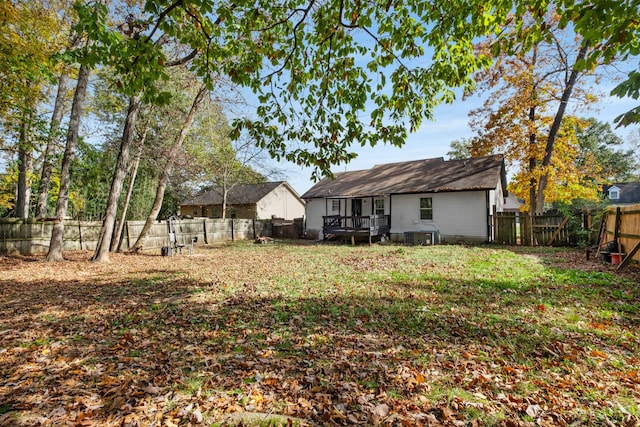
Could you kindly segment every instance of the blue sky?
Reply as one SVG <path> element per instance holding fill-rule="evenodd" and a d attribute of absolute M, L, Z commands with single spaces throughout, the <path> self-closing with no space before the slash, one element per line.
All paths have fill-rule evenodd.
<path fill-rule="evenodd" d="M 433 121 L 425 121 L 416 133 L 410 134 L 405 145 L 401 148 L 390 146 L 363 147 L 355 146 L 354 150 L 359 156 L 348 164 L 332 168 L 333 172 L 351 171 L 369 168 L 377 164 L 397 162 L 437 157 L 445 157 L 450 148 L 451 141 L 474 136 L 468 124 L 468 115 L 469 111 L 480 106 L 483 100 L 481 96 L 475 95 L 464 100 L 458 99 L 452 104 L 439 106 L 435 111 Z M 620 114 L 638 105 L 638 101 L 630 98 L 622 98 L 603 96 L 600 102 L 588 113 L 580 113 L 584 117 L 595 117 L 601 121 L 610 123 L 613 127 L 613 120 Z M 314 185 L 310 178 L 313 169 L 300 167 L 291 163 L 283 162 L 280 166 L 288 183 L 301 195 Z M 625 141 L 629 139 L 630 134 L 638 129 L 636 125 L 615 130 Z M 600 89 L 609 94 L 611 87 L 600 87 Z"/>

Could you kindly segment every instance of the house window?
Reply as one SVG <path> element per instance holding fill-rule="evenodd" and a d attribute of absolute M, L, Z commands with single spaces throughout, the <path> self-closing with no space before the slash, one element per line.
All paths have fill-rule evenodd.
<path fill-rule="evenodd" d="M 384 199 L 375 199 L 374 202 L 374 214 L 377 215 L 384 215 L 385 211 L 385 208 Z"/>
<path fill-rule="evenodd" d="M 620 199 L 619 198 L 619 193 L 618 189 L 610 189 L 609 192 L 609 199 L 614 200 Z"/>
<path fill-rule="evenodd" d="M 193 209 L 193 216 L 198 216 L 198 209 L 199 208 L 195 207 Z"/>
<path fill-rule="evenodd" d="M 331 201 L 331 211 L 334 213 L 339 213 L 340 211 L 340 200 L 335 200 L 335 199 Z"/>
<path fill-rule="evenodd" d="M 433 218 L 432 198 L 430 197 L 426 197 L 428 198 L 420 198 L 420 220 L 432 220 Z"/>

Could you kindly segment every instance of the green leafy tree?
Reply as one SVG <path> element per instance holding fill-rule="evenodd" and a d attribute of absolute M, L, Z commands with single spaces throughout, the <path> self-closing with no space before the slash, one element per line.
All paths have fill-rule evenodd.
<path fill-rule="evenodd" d="M 640 127 L 630 134 L 628 139 L 628 143 L 631 148 L 630 150 L 631 156 L 634 160 L 636 166 L 636 170 L 634 172 L 634 180 L 640 181 Z"/>
<path fill-rule="evenodd" d="M 116 78 L 113 89 L 129 98 L 129 114 L 124 126 L 101 236 L 109 240 L 133 142 L 139 109 L 146 103 L 167 103 L 171 95 L 156 83 L 169 78 L 168 65 L 187 64 L 212 90 L 215 76 L 225 76 L 253 93 L 259 104 L 255 117 L 235 120 L 233 137 L 246 134 L 273 157 L 316 168 L 314 175 L 329 174 L 333 165 L 350 161 L 354 156 L 352 145 L 403 144 L 408 133 L 418 128 L 438 103 L 452 100 L 455 87 L 472 88 L 471 73 L 489 64 L 491 55 L 519 50 L 523 52 L 551 36 L 544 18 L 551 3 L 557 8 L 559 27 L 574 28 L 588 51 L 574 63 L 573 71 L 591 70 L 594 64 L 638 53 L 638 0 L 603 0 L 546 2 L 486 0 L 436 2 L 331 0 L 322 3 L 300 0 L 269 2 L 190 0 L 149 0 L 142 4 L 127 1 L 109 9 L 101 2 L 87 2 L 76 6 L 78 17 L 77 35 L 86 35 L 91 42 L 64 54 L 69 64 L 82 64 L 92 69 L 108 65 Z M 491 52 L 475 55 L 472 42 L 491 33 L 502 41 L 493 45 Z M 529 15 L 535 23 L 526 29 L 516 21 L 514 32 L 500 32 L 512 15 L 519 17 Z M 551 124 L 551 134 L 563 131 L 560 122 Z M 67 178 L 61 176 L 61 191 Z M 4 5 L 10 17 L 15 13 Z"/>
<path fill-rule="evenodd" d="M 0 217 L 5 217 L 9 216 L 13 213 L 15 206 L 15 199 L 18 171 L 15 162 L 6 165 L 4 173 L 0 174 Z"/>
<path fill-rule="evenodd" d="M 582 65 L 586 70 L 599 62 L 608 63 L 627 60 L 633 57 L 635 61 L 640 53 L 640 0 L 595 0 L 585 1 L 565 0 L 558 3 L 562 6 L 559 12 L 561 17 L 560 24 L 564 26 L 572 26 L 579 35 L 590 45 L 595 47 L 586 58 Z M 629 73 L 626 80 L 622 82 L 612 91 L 612 95 L 622 97 L 629 96 L 637 100 L 640 93 L 640 73 L 635 70 Z M 619 125 L 627 125 L 640 122 L 640 105 L 619 116 L 614 120 Z"/>
<path fill-rule="evenodd" d="M 166 160 L 159 180 L 154 202 L 148 216 L 137 240 L 131 249 L 131 251 L 137 252 L 142 250 L 149 231 L 153 223 L 157 218 L 162 206 L 165 191 L 168 184 L 171 173 L 177 157 L 184 143 L 187 138 L 196 116 L 198 110 L 204 99 L 207 94 L 207 86 L 201 85 L 196 94 L 189 110 L 185 116 L 183 122 L 177 135 L 166 156 Z"/>
<path fill-rule="evenodd" d="M 332 0 L 320 3 L 301 0 L 259 3 L 243 1 L 173 0 L 149 0 L 140 17 L 119 24 L 127 37 L 114 44 L 105 36 L 105 58 L 117 62 L 116 70 L 126 91 L 133 93 L 166 75 L 162 68 L 169 60 L 155 41 L 167 37 L 192 49 L 192 68 L 206 80 L 211 74 L 229 76 L 235 83 L 251 89 L 260 102 L 256 120 L 239 120 L 235 126 L 245 129 L 274 156 L 317 168 L 321 172 L 330 174 L 329 166 L 351 160 L 354 155 L 349 149 L 352 144 L 373 145 L 379 143 L 402 145 L 408 132 L 416 129 L 424 118 L 430 118 L 435 104 L 453 99 L 452 87 L 472 87 L 471 73 L 489 63 L 488 55 L 474 55 L 472 41 L 489 34 L 498 34 L 507 42 L 494 45 L 497 50 L 529 49 L 536 40 L 548 38 L 550 33 L 544 18 L 551 4 L 555 6 L 561 28 L 573 27 L 591 49 L 576 61 L 576 70 L 589 70 L 597 62 L 609 62 L 617 56 L 638 53 L 637 0 L 614 2 L 610 0 L 540 2 L 492 0 L 485 1 L 381 2 L 366 3 L 359 0 Z M 525 32 L 521 24 L 507 37 L 499 30 L 514 16 L 519 17 L 528 14 L 536 19 L 535 25 Z M 434 49 L 430 59 L 425 57 L 426 49 Z M 154 95 L 160 100 L 166 95 L 161 92 Z"/>
<path fill-rule="evenodd" d="M 95 221 L 100 220 L 105 208 L 108 194 L 108 182 L 111 175 L 115 159 L 113 151 L 107 147 L 101 146 L 96 147 L 81 137 L 79 140 L 77 154 L 74 158 L 72 169 L 72 177 L 69 192 L 74 195 L 69 204 L 69 216 L 85 220 Z"/>
<path fill-rule="evenodd" d="M 71 183 L 71 166 L 75 156 L 79 138 L 79 131 L 82 112 L 86 95 L 89 77 L 91 68 L 84 64 L 80 67 L 70 115 L 65 148 L 62 160 L 60 175 L 60 185 L 56 207 L 56 216 L 57 220 L 53 225 L 49 248 L 46 258 L 47 262 L 63 260 L 62 252 L 64 229 L 64 222 L 67 212 L 69 197 L 69 190 Z"/>
<path fill-rule="evenodd" d="M 56 70 L 56 63 L 53 57 L 63 45 L 64 21 L 58 14 L 60 5 L 57 1 L 43 3 L 38 1 L 24 0 L 13 2 L 3 2 L 0 6 L 0 91 L 0 123 L 4 128 L 8 141 L 3 142 L 4 148 L 16 154 L 18 165 L 18 183 L 15 207 L 15 215 L 25 219 L 30 215 L 31 188 L 34 183 L 37 153 L 43 140 L 43 105 L 48 98 L 49 82 Z"/>
<path fill-rule="evenodd" d="M 594 118 L 589 118 L 585 126 L 578 127 L 576 131 L 577 140 L 580 148 L 581 154 L 579 161 L 584 163 L 592 161 L 598 165 L 600 173 L 596 176 L 591 178 L 599 184 L 603 184 L 617 182 L 623 182 L 635 179 L 635 175 L 638 168 L 637 160 L 635 157 L 635 150 L 631 149 L 622 149 L 625 141 L 620 137 L 614 133 L 609 123 L 601 122 Z"/>
<path fill-rule="evenodd" d="M 627 80 L 626 80 L 618 85 L 612 90 L 611 94 L 622 98 L 627 96 L 637 100 L 640 96 L 640 72 L 634 70 L 629 73 Z M 615 118 L 616 123 L 623 126 L 640 123 L 640 106 L 637 106 Z"/>
<path fill-rule="evenodd" d="M 261 146 L 277 158 L 286 158 L 298 164 L 317 167 L 318 171 L 329 174 L 333 164 L 349 161 L 355 156 L 349 149 L 351 144 L 373 145 L 379 143 L 401 145 L 409 131 L 417 129 L 425 117 L 430 118 L 434 105 L 454 99 L 452 88 L 472 84 L 469 73 L 488 63 L 487 57 L 474 55 L 470 40 L 495 29 L 496 19 L 506 15 L 507 5 L 497 4 L 495 14 L 489 9 L 478 18 L 475 5 L 440 2 L 430 5 L 419 3 L 374 3 L 330 1 L 324 3 L 295 1 L 289 2 L 262 2 L 257 8 L 255 2 L 163 1 L 147 1 L 145 15 L 132 23 L 132 28 L 141 28 L 136 46 L 118 50 L 129 55 L 129 59 L 117 58 L 116 74 L 122 75 L 122 87 L 132 93 L 167 74 L 158 65 L 171 62 L 153 41 L 168 37 L 193 50 L 192 68 L 207 81 L 212 74 L 226 75 L 235 83 L 252 90 L 260 103 L 255 120 L 238 120 L 235 124 L 239 135 L 243 129 Z M 436 50 L 431 62 L 422 61 L 428 45 Z M 474 25 L 464 28 L 457 24 L 464 19 L 473 19 Z M 112 56 L 116 49 L 108 49 Z"/>
<path fill-rule="evenodd" d="M 268 179 L 275 179 L 282 175 L 278 169 L 270 166 L 270 160 L 265 150 L 260 148 L 246 135 L 232 140 L 230 136 L 232 129 L 223 113 L 221 105 L 215 102 L 210 102 L 194 129 L 194 136 L 187 149 L 187 157 L 191 159 L 194 185 L 218 192 L 222 200 L 222 218 L 226 218 L 228 207 L 227 201 L 229 192 L 238 184 L 242 184 L 264 182 Z"/>
<path fill-rule="evenodd" d="M 472 157 L 472 141 L 468 139 L 463 139 L 459 140 L 455 140 L 450 143 L 450 150 L 447 154 L 448 159 L 452 160 L 455 159 L 466 159 Z"/>

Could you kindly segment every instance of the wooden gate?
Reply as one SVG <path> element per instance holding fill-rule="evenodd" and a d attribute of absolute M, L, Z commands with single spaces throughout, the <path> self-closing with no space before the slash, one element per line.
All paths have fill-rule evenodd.
<path fill-rule="evenodd" d="M 568 224 L 569 218 L 554 214 L 539 215 L 531 217 L 526 214 L 521 214 L 510 212 L 496 212 L 494 218 L 494 242 L 498 244 L 510 245 L 539 246 L 561 246 L 573 244 L 574 237 L 569 229 Z"/>
<path fill-rule="evenodd" d="M 518 245 L 517 226 L 517 214 L 514 212 L 497 212 L 495 215 L 495 234 L 494 239 L 495 243 L 507 245 Z"/>
<path fill-rule="evenodd" d="M 573 243 L 572 235 L 568 226 L 569 217 L 555 214 L 546 214 L 533 216 L 524 215 L 520 217 L 521 233 L 521 241 L 522 245 L 529 246 L 531 245 L 536 246 L 567 246 Z"/>

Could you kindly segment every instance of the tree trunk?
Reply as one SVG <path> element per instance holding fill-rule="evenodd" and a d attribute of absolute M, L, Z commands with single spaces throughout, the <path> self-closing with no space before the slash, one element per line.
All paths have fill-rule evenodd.
<path fill-rule="evenodd" d="M 124 180 L 126 175 L 131 147 L 135 131 L 135 126 L 137 121 L 138 113 L 141 107 L 141 94 L 130 97 L 128 110 L 115 169 L 105 214 L 96 249 L 91 261 L 100 262 L 109 262 L 109 254 L 111 239 L 113 234 L 118 205 L 118 201 L 121 194 Z"/>
<path fill-rule="evenodd" d="M 551 164 L 555 141 L 561 125 L 566 109 L 569 100 L 580 72 L 576 68 L 576 64 L 584 59 L 588 50 L 588 42 L 583 42 L 575 61 L 570 75 L 562 94 L 560 103 L 548 136 L 545 149 L 545 156 L 541 166 L 543 170 L 549 167 Z M 538 184 L 537 193 L 537 197 L 536 212 L 542 213 L 544 209 L 545 197 L 544 193 L 548 184 L 548 173 L 544 172 L 541 176 Z"/>
<path fill-rule="evenodd" d="M 529 194 L 530 198 L 529 203 L 529 213 L 532 215 L 536 213 L 536 209 L 537 203 L 536 204 L 537 190 L 537 179 L 533 176 L 537 166 L 537 162 L 535 158 L 535 149 L 537 138 L 535 131 L 532 131 L 529 136 L 529 147 L 530 151 L 529 158 L 528 170 L 531 176 L 529 183 Z M 531 107 L 529 110 L 529 120 L 532 124 L 535 120 L 535 107 Z"/>
<path fill-rule="evenodd" d="M 193 102 L 189 112 L 185 118 L 182 128 L 170 151 L 157 187 L 156 194 L 153 205 L 148 216 L 141 232 L 132 248 L 130 248 L 130 252 L 140 252 L 142 251 L 151 226 L 156 219 L 161 208 L 165 192 L 174 163 L 179 151 L 185 140 L 193 124 L 198 109 L 208 89 L 203 85 L 198 92 Z"/>
<path fill-rule="evenodd" d="M 537 162 L 534 155 L 537 138 L 533 124 L 535 120 L 535 114 L 536 108 L 532 106 L 529 110 L 529 121 L 531 122 L 533 130 L 531 132 L 529 136 L 529 142 L 530 154 L 528 167 L 531 177 L 529 183 L 529 207 L 528 214 L 530 218 L 530 224 L 533 224 L 533 217 L 536 213 L 535 209 L 536 203 L 536 195 L 537 181 L 534 175 L 535 169 L 536 171 Z M 531 232 L 530 234 L 523 237 L 528 240 L 527 245 L 534 245 L 534 241 L 533 228 L 530 228 Z"/>
<path fill-rule="evenodd" d="M 227 205 L 227 201 L 228 191 L 226 186 L 226 182 L 225 182 L 223 187 L 222 202 L 222 219 L 226 219 Z"/>
<path fill-rule="evenodd" d="M 131 172 L 126 195 L 121 212 L 120 219 L 117 224 L 117 230 L 114 234 L 111 244 L 111 251 L 121 252 L 122 235 L 127 213 L 135 182 L 144 144 L 148 131 L 148 127 L 145 127 L 143 134 L 139 141 L 133 167 Z"/>
<path fill-rule="evenodd" d="M 60 178 L 60 188 L 56 208 L 56 216 L 57 220 L 54 224 L 51 237 L 48 253 L 46 259 L 48 261 L 63 261 L 62 253 L 64 229 L 64 219 L 67 213 L 68 199 L 68 195 L 70 184 L 70 170 L 75 154 L 78 143 L 78 139 L 80 123 L 89 77 L 91 70 L 87 65 L 81 65 L 78 76 L 76 89 L 73 100 L 68 129 L 65 150 L 63 157 Z"/>
<path fill-rule="evenodd" d="M 30 140 L 29 127 L 30 118 L 25 117 L 20 127 L 20 140 L 18 146 L 18 184 L 15 216 L 26 220 L 29 216 L 31 193 L 30 177 L 33 171 L 33 148 Z"/>
<path fill-rule="evenodd" d="M 48 195 L 50 187 L 50 181 L 53 168 L 53 158 L 55 153 L 56 141 L 64 111 L 64 100 L 69 78 L 68 73 L 65 69 L 61 74 L 58 81 L 58 87 L 52 115 L 45 153 L 42 168 L 41 177 L 38 190 L 37 206 L 36 211 L 36 217 L 41 219 L 47 217 L 47 209 Z"/>

